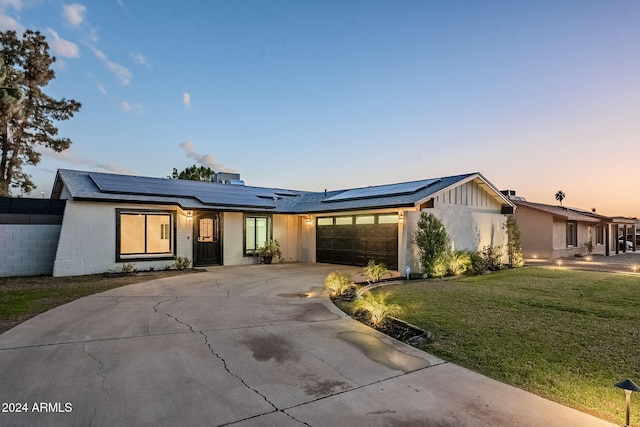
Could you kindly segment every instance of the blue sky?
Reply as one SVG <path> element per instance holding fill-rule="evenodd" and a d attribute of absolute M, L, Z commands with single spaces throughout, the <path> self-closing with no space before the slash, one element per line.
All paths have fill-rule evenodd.
<path fill-rule="evenodd" d="M 37 29 L 46 35 L 56 59 L 56 78 L 46 90 L 51 96 L 77 99 L 84 106 L 72 120 L 58 124 L 62 135 L 72 138 L 72 148 L 60 154 L 44 151 L 40 165 L 26 168 L 38 186 L 31 196 L 49 195 L 57 168 L 104 171 L 162 177 L 196 163 L 222 170 L 239 172 L 246 184 L 311 190 L 336 189 L 399 182 L 479 171 L 500 189 L 512 189 L 531 201 L 555 204 L 554 194 L 561 189 L 566 193 L 565 205 L 597 210 L 606 215 L 640 216 L 640 199 L 637 185 L 640 131 L 640 0 L 432 1 L 327 1 L 165 1 L 101 0 L 67 3 L 56 0 L 0 0 L 0 29 Z"/>

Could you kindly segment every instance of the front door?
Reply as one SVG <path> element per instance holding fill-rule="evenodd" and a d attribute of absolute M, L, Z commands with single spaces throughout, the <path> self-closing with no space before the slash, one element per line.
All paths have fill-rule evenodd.
<path fill-rule="evenodd" d="M 202 266 L 221 265 L 221 246 L 220 237 L 219 214 L 214 212 L 196 212 L 194 220 L 194 266 Z"/>

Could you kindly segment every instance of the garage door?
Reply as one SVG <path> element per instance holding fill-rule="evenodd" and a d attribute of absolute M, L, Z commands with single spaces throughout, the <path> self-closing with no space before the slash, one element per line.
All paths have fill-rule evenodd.
<path fill-rule="evenodd" d="M 384 263 L 389 269 L 398 270 L 398 214 L 373 214 L 371 215 L 363 215 L 341 216 L 317 218 L 316 231 L 316 256 L 317 262 L 321 262 L 357 266 L 365 266 L 372 259 L 377 263 Z"/>

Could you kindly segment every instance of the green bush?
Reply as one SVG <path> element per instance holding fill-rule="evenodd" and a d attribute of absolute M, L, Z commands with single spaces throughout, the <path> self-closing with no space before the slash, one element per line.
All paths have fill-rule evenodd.
<path fill-rule="evenodd" d="M 449 253 L 447 257 L 447 275 L 457 275 L 465 273 L 469 269 L 471 265 L 471 261 L 469 253 L 464 251 L 455 251 Z"/>
<path fill-rule="evenodd" d="M 365 311 L 369 314 L 371 323 L 375 326 L 377 326 L 384 321 L 386 317 L 398 314 L 402 311 L 401 307 L 396 304 L 386 304 L 385 301 L 387 294 L 379 293 L 375 295 L 370 292 L 366 292 L 361 298 L 357 299 L 354 305 L 355 311 L 360 310 Z"/>
<path fill-rule="evenodd" d="M 380 281 L 385 275 L 391 276 L 391 272 L 388 270 L 384 264 L 376 264 L 374 260 L 370 260 L 367 266 L 363 269 L 363 274 L 368 277 L 370 283 L 376 283 Z"/>
<path fill-rule="evenodd" d="M 331 297 L 338 297 L 342 295 L 345 291 L 354 286 L 354 284 L 350 277 L 337 271 L 331 273 L 326 277 L 325 282 L 325 289 L 331 290 Z"/>
<path fill-rule="evenodd" d="M 445 272 L 442 273 L 443 266 L 440 264 L 444 262 L 441 258 L 446 255 L 447 249 L 449 245 L 449 239 L 444 226 L 440 220 L 434 215 L 426 212 L 422 212 L 418 224 L 418 229 L 415 234 L 414 240 L 418 247 L 420 258 L 420 262 L 423 273 L 430 277 L 442 277 L 446 272 L 446 264 L 444 268 Z"/>
<path fill-rule="evenodd" d="M 468 252 L 470 263 L 469 269 L 467 271 L 468 274 L 475 275 L 483 274 L 487 270 L 485 260 L 481 254 L 477 252 Z"/>
<path fill-rule="evenodd" d="M 512 214 L 507 220 L 506 224 L 508 241 L 507 246 L 507 252 L 509 260 L 509 263 L 512 268 L 516 268 L 524 266 L 524 262 L 521 244 L 521 237 L 518 223 L 515 217 Z M 588 248 L 590 254 L 593 248 L 592 244 L 590 249 Z"/>
<path fill-rule="evenodd" d="M 187 257 L 183 257 L 179 256 L 175 259 L 174 267 L 178 270 L 184 270 L 189 268 L 191 264 L 191 260 Z"/>
<path fill-rule="evenodd" d="M 497 271 L 502 269 L 502 251 L 500 246 L 484 246 L 481 253 L 485 264 L 485 270 L 490 271 Z"/>

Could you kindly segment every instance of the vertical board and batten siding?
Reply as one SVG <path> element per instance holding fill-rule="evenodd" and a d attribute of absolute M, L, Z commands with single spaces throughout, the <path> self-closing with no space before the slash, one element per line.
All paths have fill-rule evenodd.
<path fill-rule="evenodd" d="M 435 195 L 433 206 L 422 210 L 433 214 L 444 224 L 454 250 L 480 251 L 484 246 L 502 247 L 504 254 L 502 260 L 506 262 L 506 249 L 507 237 L 505 224 L 507 216 L 502 214 L 503 203 L 487 191 L 485 186 L 475 181 L 469 181 Z M 420 272 L 419 253 L 414 239 L 421 211 L 405 211 L 402 239 L 406 248 L 402 253 L 399 262 L 400 266 L 406 265 L 410 267 L 413 272 Z"/>
<path fill-rule="evenodd" d="M 65 200 L 11 198 L 4 197 L 0 199 L 0 277 L 46 275 L 52 274 L 55 257 L 59 239 L 62 219 L 65 207 Z"/>

